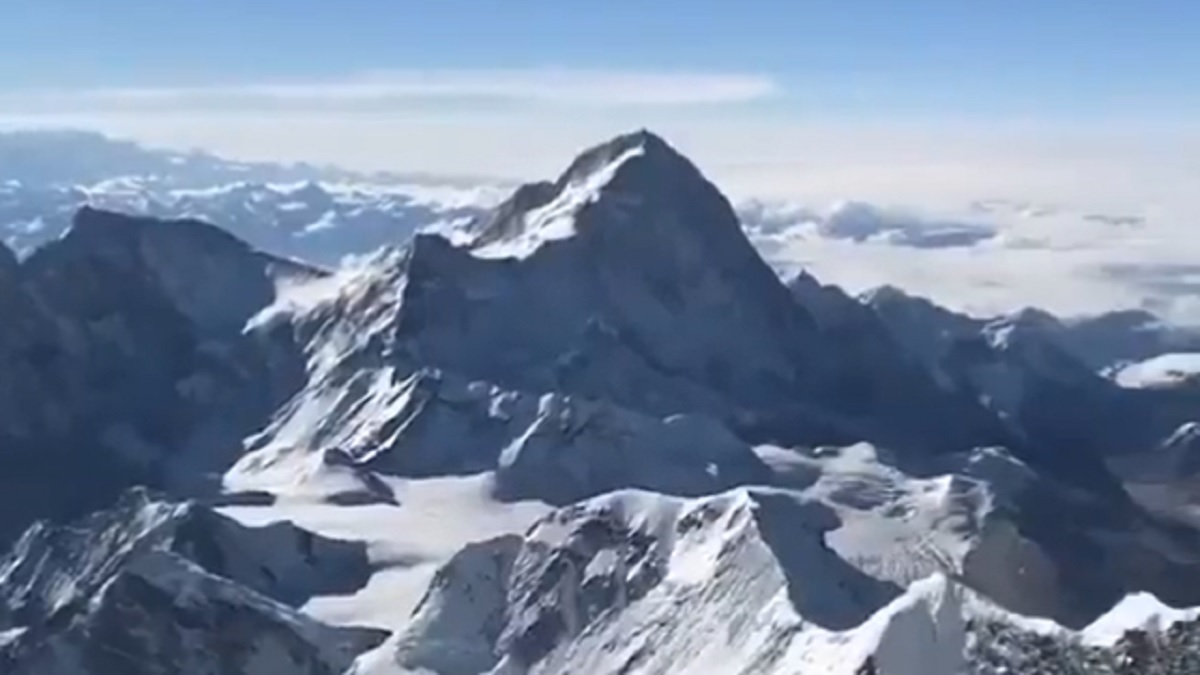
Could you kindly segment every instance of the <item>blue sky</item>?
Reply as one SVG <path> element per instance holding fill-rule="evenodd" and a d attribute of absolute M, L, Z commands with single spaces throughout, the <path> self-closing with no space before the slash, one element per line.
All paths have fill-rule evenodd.
<path fill-rule="evenodd" d="M 354 167 L 531 177 L 552 173 L 578 148 L 615 132 L 645 126 L 661 131 L 734 190 L 832 195 L 881 193 L 894 200 L 1001 191 L 1093 192 L 1100 174 L 1120 183 L 1130 167 L 1180 161 L 1179 150 L 1200 139 L 1200 3 L 1193 0 L 766 0 L 739 2 L 724 0 L 427 0 L 8 0 L 0 28 L 0 126 L 65 126 L 93 128 L 157 145 L 204 148 L 246 158 L 327 161 Z"/>
<path fill-rule="evenodd" d="M 521 0 L 337 0 L 173 0 L 16 0 L 7 4 L 0 32 L 0 90 L 53 87 L 150 87 L 331 81 L 376 71 L 563 69 L 744 74 L 767 78 L 777 87 L 756 103 L 805 114 L 904 115 L 1071 118 L 1184 117 L 1200 111 L 1200 3 L 1187 0 L 1074 0 L 1034 1 L 888 0 L 727 2 L 723 0 L 611 0 L 604 2 Z"/>
<path fill-rule="evenodd" d="M 554 177 L 581 148 L 632 128 L 650 127 L 686 153 L 732 198 L 764 197 L 818 209 L 858 199 L 901 212 L 992 219 L 998 236 L 979 246 L 928 249 L 805 238 L 780 243 L 828 279 L 859 288 L 886 282 L 994 308 L 1032 302 L 1063 310 L 1139 299 L 1128 283 L 1114 287 L 1111 269 L 1144 270 L 1153 283 L 1162 264 L 1191 265 L 1200 249 L 1195 217 L 1200 208 L 1200 0 L 386 0 L 6 0 L 0 25 L 0 127 L 83 127 L 161 147 L 206 149 L 239 159 L 324 161 L 352 168 L 527 179 Z M 1132 215 L 1147 225 L 1116 234 L 1087 215 Z M 1200 302 L 1187 295 L 1179 311 L 1200 323 Z M 1012 205 L 982 217 L 976 207 L 981 201 Z"/>

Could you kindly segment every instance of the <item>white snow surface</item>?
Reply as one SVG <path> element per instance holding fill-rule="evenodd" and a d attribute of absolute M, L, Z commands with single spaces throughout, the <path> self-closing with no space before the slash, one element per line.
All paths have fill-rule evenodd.
<path fill-rule="evenodd" d="M 1107 646 L 1113 644 L 1128 630 L 1142 630 L 1153 633 L 1162 632 L 1177 622 L 1186 621 L 1194 621 L 1200 617 L 1200 608 L 1176 609 L 1164 604 L 1150 593 L 1135 593 L 1126 597 L 1110 610 L 1081 631 L 1080 636 L 1084 643 L 1100 646 Z"/>
<path fill-rule="evenodd" d="M 1183 352 L 1160 355 L 1147 360 L 1127 365 L 1119 369 L 1113 376 L 1117 383 L 1126 388 L 1165 388 L 1177 386 L 1192 382 L 1200 382 L 1200 353 Z"/>
<path fill-rule="evenodd" d="M 350 596 L 315 596 L 301 609 L 315 618 L 330 624 L 394 629 L 405 624 L 440 566 L 466 544 L 523 530 L 551 509 L 537 502 L 501 504 L 489 498 L 487 476 L 437 478 L 418 480 L 388 480 L 399 504 L 338 505 L 314 500 L 305 494 L 298 497 L 285 495 L 271 506 L 227 506 L 219 511 L 249 526 L 288 520 L 317 534 L 333 538 L 367 542 L 368 555 L 374 571 L 368 584 Z"/>
<path fill-rule="evenodd" d="M 579 209 L 598 198 L 600 192 L 612 179 L 623 164 L 644 153 L 644 147 L 636 146 L 625 151 L 607 164 L 566 185 L 552 201 L 523 215 L 524 222 L 519 237 L 505 239 L 473 249 L 471 254 L 480 258 L 526 258 L 547 242 L 569 238 L 575 234 L 575 216 Z"/>

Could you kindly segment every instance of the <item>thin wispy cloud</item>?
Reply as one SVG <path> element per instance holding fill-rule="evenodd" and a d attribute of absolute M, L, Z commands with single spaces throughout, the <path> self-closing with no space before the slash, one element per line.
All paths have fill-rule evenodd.
<path fill-rule="evenodd" d="M 86 107 L 105 109 L 161 109 L 285 107 L 302 108 L 311 106 L 347 108 L 399 105 L 416 101 L 487 101 L 557 105 L 616 106 L 686 106 L 743 103 L 770 97 L 780 92 L 779 85 L 769 76 L 737 73 L 668 72 L 557 69 L 403 70 L 369 72 L 332 80 L 285 82 L 262 82 L 188 86 L 101 87 L 78 89 L 36 89 L 12 91 L 0 95 L 0 105 L 13 109 L 45 109 Z"/>

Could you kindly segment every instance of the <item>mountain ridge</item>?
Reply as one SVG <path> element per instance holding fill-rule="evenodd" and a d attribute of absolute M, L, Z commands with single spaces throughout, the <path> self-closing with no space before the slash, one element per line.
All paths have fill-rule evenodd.
<path fill-rule="evenodd" d="M 0 349 L 0 475 L 33 476 L 32 489 L 0 491 L 1 538 L 42 517 L 0 566 L 0 597 L 49 598 L 76 583 L 68 610 L 14 599 L 0 628 L 0 652 L 18 671 L 74 675 L 64 664 L 108 642 L 147 656 L 180 639 L 202 648 L 146 662 L 179 670 L 264 649 L 306 675 L 399 673 L 424 666 L 442 675 L 580 672 L 672 673 L 705 666 L 716 672 L 951 673 L 972 655 L 968 633 L 987 617 L 1018 646 L 1041 638 L 1015 610 L 1082 628 L 1129 592 L 1149 590 L 1172 602 L 1200 604 L 1189 574 L 1200 568 L 1200 533 L 1126 499 L 1086 421 L 1104 396 L 1056 401 L 1057 382 L 1107 395 L 1109 383 L 1056 343 L 1059 324 L 1033 313 L 983 324 L 928 310 L 963 330 L 943 341 L 942 323 L 910 325 L 808 275 L 782 283 L 749 241 L 732 205 L 695 165 L 644 129 L 586 149 L 554 181 L 523 187 L 462 235 L 418 234 L 407 244 L 330 271 L 278 257 L 197 220 L 164 221 L 83 208 L 66 236 L 0 271 Z M 372 652 L 382 635 L 330 627 L 360 622 L 362 603 L 391 603 L 403 589 L 425 589 L 411 617 L 389 620 L 396 633 Z M 228 612 L 243 622 L 237 641 L 222 645 L 213 618 Z M 475 530 L 456 518 L 495 511 L 514 517 Z M 164 504 L 140 492 L 119 497 L 134 484 L 151 484 L 170 495 Z M 1020 375 L 1026 386 L 1011 397 L 995 373 Z M 176 505 L 175 499 L 199 496 L 226 506 Z M 278 672 L 279 661 L 253 661 L 250 672 Z M 1187 434 L 1163 451 L 1187 453 Z M 137 640 L 119 630 L 125 619 L 139 628 Z M 1143 424 L 1130 412 L 1112 423 Z"/>

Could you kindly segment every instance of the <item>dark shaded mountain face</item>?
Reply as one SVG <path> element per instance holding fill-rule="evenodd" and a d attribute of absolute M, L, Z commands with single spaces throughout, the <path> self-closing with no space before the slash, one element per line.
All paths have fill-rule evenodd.
<path fill-rule="evenodd" d="M 0 539 L 11 537 L 36 516 L 71 517 L 103 503 L 123 487 L 134 483 L 169 484 L 185 491 L 196 488 L 235 457 L 242 436 L 254 429 L 302 375 L 292 364 L 274 361 L 260 344 L 241 335 L 245 320 L 273 298 L 278 279 L 319 275 L 319 271 L 258 253 L 223 231 L 197 222 L 137 219 L 84 208 L 67 235 L 18 266 L 7 265 L 0 275 L 0 296 L 6 320 L 0 328 L 0 357 L 7 364 L 0 391 L 0 476 L 21 477 L 4 487 L 0 520 Z"/>
<path fill-rule="evenodd" d="M 1150 312 L 1139 310 L 1125 310 L 1065 322 L 1065 340 L 1072 350 L 1091 366 L 1097 369 L 1109 368 L 1124 362 L 1144 360 L 1161 354 L 1173 352 L 1200 352 L 1200 333 L 1193 328 L 1171 326 Z"/>
<path fill-rule="evenodd" d="M 1193 328 L 1172 325 L 1146 310 L 1118 310 L 1096 315 L 1063 319 L 1034 308 L 1027 308 L 1008 316 L 979 318 L 959 313 L 940 306 L 925 298 L 911 295 L 896 287 L 884 286 L 861 295 L 862 301 L 870 305 L 909 346 L 928 357 L 930 350 L 937 351 L 945 340 L 978 332 L 989 323 L 998 326 L 1020 324 L 1022 332 L 1037 334 L 1069 352 L 1071 358 L 1094 372 L 1100 372 L 1130 362 L 1137 362 L 1166 353 L 1200 351 L 1200 335 Z"/>
<path fill-rule="evenodd" d="M 799 303 L 813 310 L 844 350 L 858 355 L 858 362 L 876 364 L 875 372 L 895 371 L 899 364 L 925 370 L 942 391 L 956 394 L 986 409 L 1004 426 L 1008 438 L 996 444 L 1008 446 L 1016 456 L 1061 481 L 1122 499 L 1120 486 L 1103 465 L 1104 453 L 1143 447 L 1155 436 L 1149 426 L 1121 427 L 1120 437 L 1104 431 L 1087 418 L 1098 413 L 1111 415 L 1122 409 L 1126 400 L 1119 388 L 1083 365 L 1051 339 L 1041 339 L 1040 320 L 1056 321 L 1051 317 L 1029 313 L 1012 321 L 983 323 L 891 289 L 880 290 L 862 301 L 802 273 L 788 284 Z M 914 407 L 923 409 L 927 404 L 918 401 Z"/>
<path fill-rule="evenodd" d="M 993 410 L 1041 456 L 1063 472 L 1079 471 L 1089 457 L 1102 459 L 1137 455 L 1158 446 L 1182 424 L 1196 419 L 1196 394 L 1188 390 L 1126 388 L 1097 372 L 1096 363 L 1110 364 L 1119 356 L 1155 353 L 1150 345 L 1180 344 L 1163 333 L 1149 337 L 1155 329 L 1144 314 L 1126 312 L 1068 323 L 1032 308 L 1008 316 L 985 320 L 954 313 L 929 301 L 889 288 L 868 293 L 863 299 L 900 342 L 925 362 L 937 377 L 958 390 L 970 392 Z"/>
<path fill-rule="evenodd" d="M 0 243 L 0 274 L 6 279 L 10 279 L 16 276 L 19 265 L 16 255 L 12 250 Z"/>

